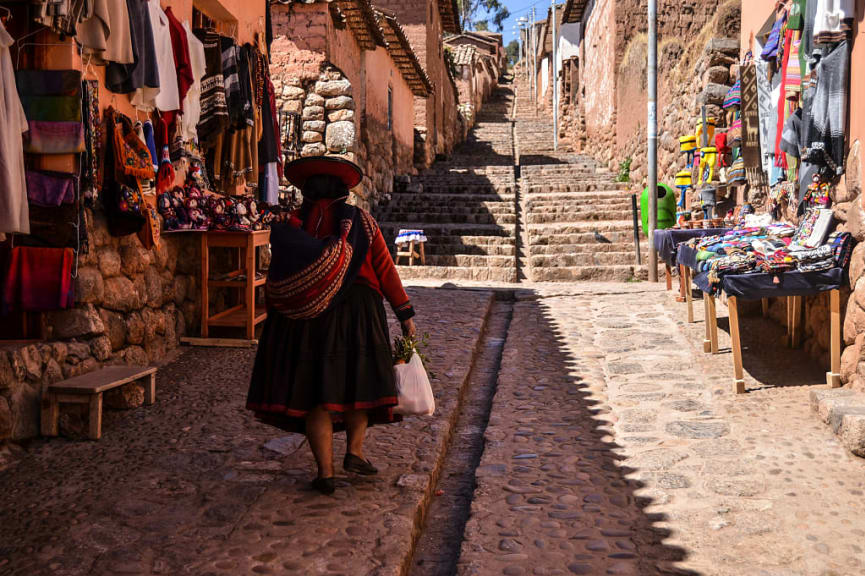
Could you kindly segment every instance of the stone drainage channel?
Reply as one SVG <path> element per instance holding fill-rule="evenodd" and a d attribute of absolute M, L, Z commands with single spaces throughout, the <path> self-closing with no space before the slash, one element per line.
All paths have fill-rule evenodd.
<path fill-rule="evenodd" d="M 514 309 L 514 293 L 510 291 L 497 292 L 481 341 L 478 355 L 472 368 L 462 401 L 457 421 L 421 531 L 407 573 L 411 576 L 449 576 L 456 573 L 466 523 L 469 517 L 473 494 L 476 486 L 475 473 L 484 450 L 484 438 L 496 389 L 503 351 Z"/>

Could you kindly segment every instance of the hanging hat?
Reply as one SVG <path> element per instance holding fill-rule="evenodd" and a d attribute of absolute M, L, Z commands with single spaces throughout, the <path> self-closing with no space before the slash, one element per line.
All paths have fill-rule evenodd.
<path fill-rule="evenodd" d="M 341 157 L 331 156 L 310 156 L 296 159 L 285 165 L 284 174 L 287 180 L 296 187 L 302 189 L 307 179 L 312 176 L 321 175 L 329 175 L 339 178 L 349 190 L 355 187 L 363 180 L 363 172 L 355 163 Z"/>

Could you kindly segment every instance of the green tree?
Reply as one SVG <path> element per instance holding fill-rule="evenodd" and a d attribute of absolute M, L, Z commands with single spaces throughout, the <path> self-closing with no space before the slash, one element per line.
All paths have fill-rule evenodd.
<path fill-rule="evenodd" d="M 489 31 L 489 21 L 487 20 L 481 20 L 476 22 L 475 21 L 474 28 L 476 31 Z"/>
<path fill-rule="evenodd" d="M 460 13 L 460 19 L 465 29 L 480 29 L 475 27 L 483 22 L 489 27 L 490 21 L 495 29 L 501 33 L 504 21 L 510 16 L 510 12 L 501 0 L 457 0 Z M 474 20 L 482 11 L 487 14 L 488 19 L 477 22 Z"/>
<path fill-rule="evenodd" d="M 509 63 L 512 65 L 516 64 L 519 58 L 519 42 L 516 40 L 512 40 L 506 47 L 506 51 Z"/>

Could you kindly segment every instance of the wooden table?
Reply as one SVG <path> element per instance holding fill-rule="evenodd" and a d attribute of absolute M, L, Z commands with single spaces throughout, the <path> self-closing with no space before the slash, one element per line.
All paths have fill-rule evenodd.
<path fill-rule="evenodd" d="M 208 231 L 201 234 L 201 334 L 202 338 L 208 338 L 210 327 L 225 327 L 244 328 L 247 340 L 252 340 L 255 336 L 255 327 L 267 318 L 265 307 L 259 305 L 256 300 L 256 289 L 265 284 L 266 278 L 256 279 L 257 266 L 256 261 L 257 247 L 269 244 L 270 230 L 249 232 L 221 231 Z M 245 275 L 245 278 L 235 279 L 230 278 L 216 280 L 210 278 L 210 251 L 213 248 L 237 249 L 237 268 L 231 273 L 237 276 Z M 232 288 L 242 291 L 241 303 L 210 316 L 209 311 L 210 288 Z"/>
<path fill-rule="evenodd" d="M 830 320 L 828 328 L 830 332 L 830 369 L 826 376 L 827 385 L 831 388 L 837 388 L 841 386 L 840 368 L 841 364 L 841 334 L 840 289 L 836 288 L 828 291 Z M 734 364 L 734 389 L 737 394 L 745 393 L 745 387 L 738 305 L 738 296 L 727 296 L 731 341 Z M 797 348 L 801 344 L 803 329 L 802 315 L 803 295 L 778 295 L 786 300 L 787 333 L 785 339 L 786 346 Z M 704 349 L 706 353 L 719 354 L 716 300 L 712 294 L 703 291 L 705 327 Z M 768 318 L 768 298 L 761 298 L 763 315 Z M 687 290 L 690 297 L 692 279 L 689 272 Z M 825 292 L 816 292 L 812 295 L 817 295 Z"/>

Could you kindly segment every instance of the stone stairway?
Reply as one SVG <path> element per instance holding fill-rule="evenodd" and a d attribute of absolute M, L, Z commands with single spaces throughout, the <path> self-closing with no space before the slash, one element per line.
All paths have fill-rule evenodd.
<path fill-rule="evenodd" d="M 521 95 L 528 92 L 525 81 L 517 79 L 516 147 L 520 171 L 518 193 L 524 225 L 520 249 L 520 268 L 527 279 L 534 281 L 628 281 L 640 276 L 640 271 L 635 269 L 635 258 L 630 194 L 625 186 L 615 182 L 615 174 L 599 166 L 592 158 L 554 150 L 552 121 L 544 116 L 536 116 L 529 98 Z"/>
<path fill-rule="evenodd" d="M 418 177 L 413 177 L 410 186 L 395 190 L 389 203 L 379 206 L 376 215 L 386 240 L 392 246 L 399 229 L 423 229 L 427 237 L 425 266 L 408 266 L 404 258 L 398 267 L 402 279 L 468 280 L 492 282 L 517 282 L 516 237 L 517 223 L 516 198 L 517 185 L 514 174 L 513 128 L 509 118 L 514 105 L 512 84 L 502 83 L 482 109 L 467 139 L 447 161 L 437 163 Z"/>

